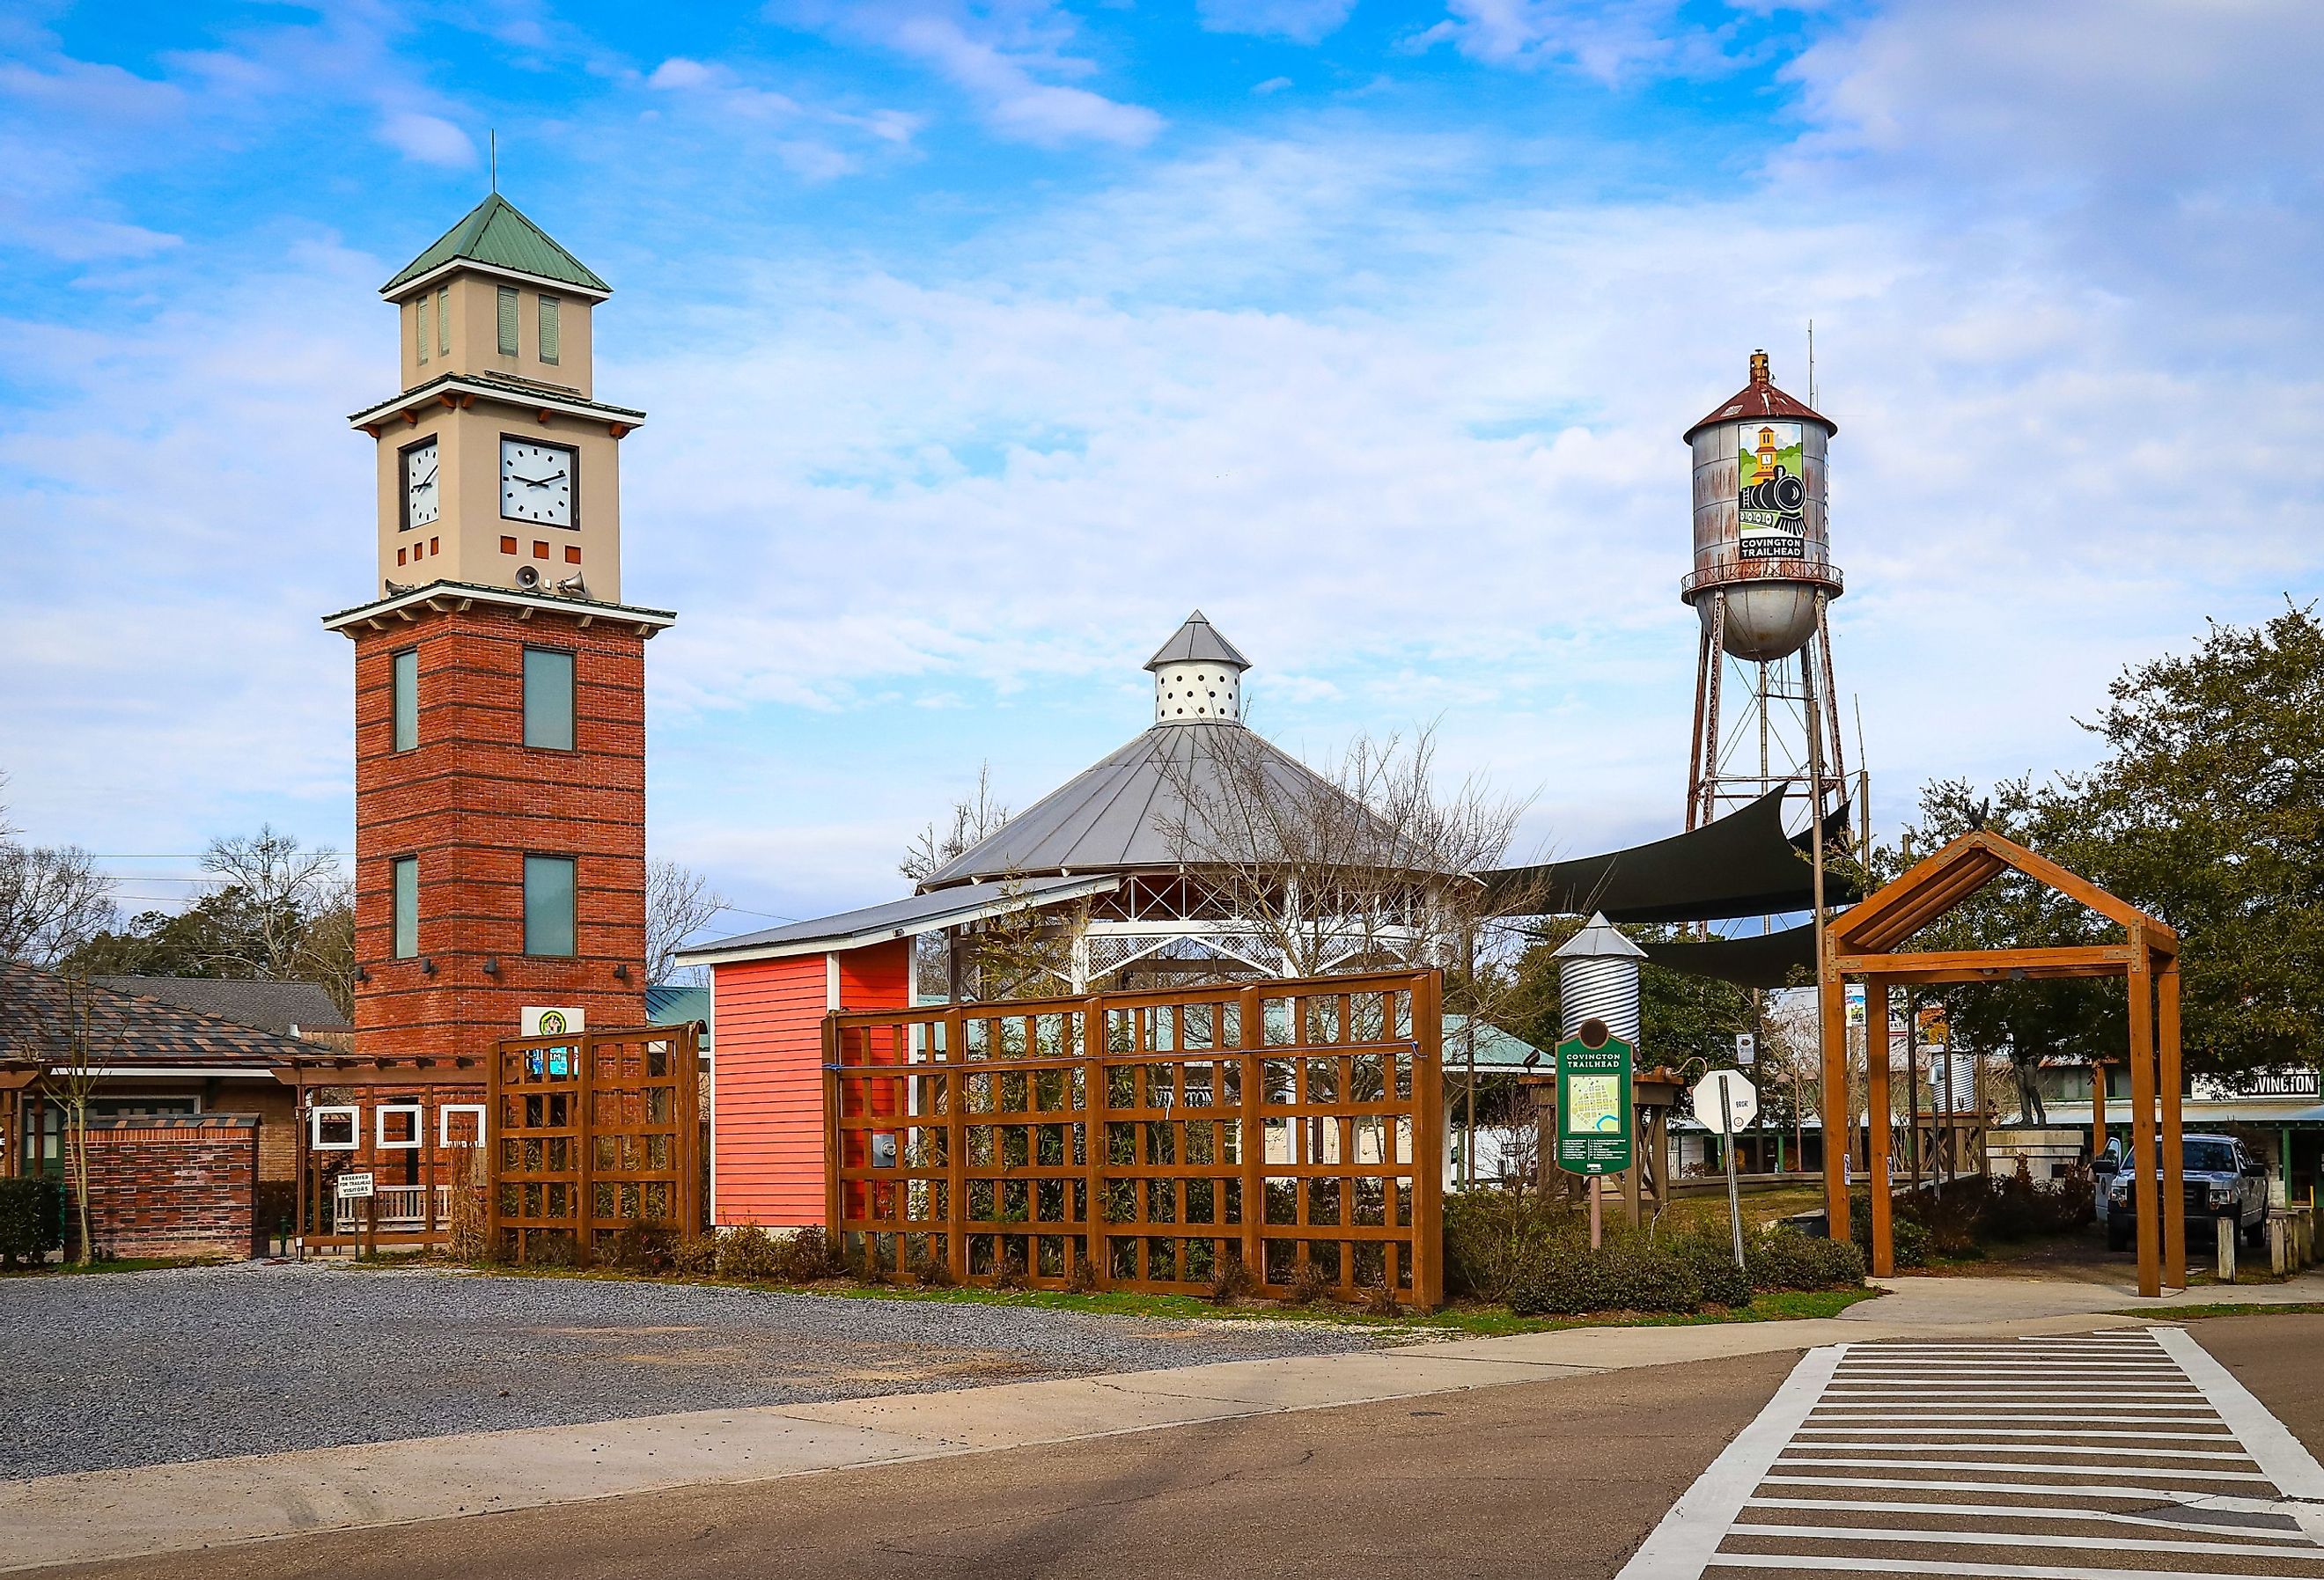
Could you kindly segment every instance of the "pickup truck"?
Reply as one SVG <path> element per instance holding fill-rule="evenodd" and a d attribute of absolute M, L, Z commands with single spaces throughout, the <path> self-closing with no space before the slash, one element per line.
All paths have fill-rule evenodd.
<path fill-rule="evenodd" d="M 2182 1169 L 2185 1217 L 2190 1224 L 2216 1224 L 2220 1218 L 2232 1217 L 2246 1244 L 2256 1246 L 2263 1239 L 2270 1197 L 2267 1164 L 2251 1156 L 2235 1138 L 2222 1134 L 2190 1133 L 2182 1135 Z M 2143 1180 L 2146 1173 L 2128 1169 L 2130 1146 L 2116 1137 L 2094 1164 L 2098 1215 L 2105 1227 L 2110 1250 L 2126 1250 L 2135 1239 L 2136 1221 L 2134 1172 Z"/>

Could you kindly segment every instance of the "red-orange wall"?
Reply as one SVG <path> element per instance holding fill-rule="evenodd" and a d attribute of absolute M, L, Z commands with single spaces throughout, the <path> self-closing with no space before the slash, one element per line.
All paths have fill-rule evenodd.
<path fill-rule="evenodd" d="M 821 1224 L 825 1218 L 822 1025 L 827 1008 L 827 956 L 817 955 L 713 967 L 714 1086 L 713 1220 L 719 1224 L 791 1228 Z M 839 955 L 840 1007 L 851 1010 L 903 1008 L 909 1003 L 910 940 L 901 938 Z"/>

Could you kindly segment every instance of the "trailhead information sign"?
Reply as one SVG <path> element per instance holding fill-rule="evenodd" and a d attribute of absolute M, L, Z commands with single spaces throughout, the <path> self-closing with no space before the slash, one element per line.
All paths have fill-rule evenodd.
<path fill-rule="evenodd" d="M 1557 1045 L 1557 1126 L 1554 1148 L 1554 1165 L 1565 1172 L 1592 1176 L 1623 1172 L 1633 1164 L 1631 1045 L 1611 1036 L 1602 1021 L 1585 1021 L 1578 1035 Z"/>

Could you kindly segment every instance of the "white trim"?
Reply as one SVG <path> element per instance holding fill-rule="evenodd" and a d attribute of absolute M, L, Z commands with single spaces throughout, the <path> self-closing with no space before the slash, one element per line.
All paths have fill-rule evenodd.
<path fill-rule="evenodd" d="M 593 305 L 607 299 L 611 288 L 595 287 L 541 275 L 463 256 L 455 256 L 417 276 L 412 277 L 393 287 L 382 287 L 379 292 L 383 300 L 400 302 L 405 296 L 421 291 L 449 274 L 465 270 L 490 276 L 507 279 L 588 299 Z"/>
<path fill-rule="evenodd" d="M 1617 1580 L 1697 1580 L 1714 1558 L 1745 1502 L 1792 1439 L 1849 1347 L 1844 1344 L 1812 1349 L 1805 1354 L 1762 1411 L 1731 1442 L 1676 1502 L 1617 1576 Z"/>
<path fill-rule="evenodd" d="M 574 393 L 560 395 L 553 386 L 518 389 L 456 375 L 439 377 L 353 414 L 347 420 L 351 428 L 361 429 L 397 417 L 410 408 L 438 406 L 439 396 L 449 393 L 461 394 L 521 411 L 547 411 L 592 421 L 617 424 L 631 431 L 645 425 L 645 413 L 599 403 Z"/>
<path fill-rule="evenodd" d="M 310 1150 L 321 1151 L 357 1150 L 361 1144 L 360 1104 L 317 1105 L 310 1109 Z M 322 1128 L 326 1117 L 345 1119 L 348 1123 L 350 1139 L 344 1142 L 325 1141 L 322 1138 Z"/>
<path fill-rule="evenodd" d="M 383 1104 L 374 1106 L 374 1145 L 375 1150 L 420 1150 L 426 1145 L 425 1111 L 422 1104 L 416 1103 Z M 391 1113 L 408 1114 L 412 1122 L 410 1141 L 391 1141 L 387 1135 L 387 1120 Z"/>
<path fill-rule="evenodd" d="M 476 1123 L 476 1133 L 474 1144 L 481 1147 L 487 1143 L 487 1106 L 480 1104 L 444 1104 L 438 1106 L 438 1148 L 445 1148 L 469 1143 L 455 1140 L 450 1134 L 449 1121 L 455 1113 L 473 1114 Z"/>
<path fill-rule="evenodd" d="M 838 1011 L 841 1007 L 840 970 L 837 952 L 825 952 L 825 969 L 826 1011 Z"/>
<path fill-rule="evenodd" d="M 2186 1571 L 2178 1569 L 2094 1567 L 1945 1561 L 1923 1558 L 1885 1558 L 1868 1556 L 1831 1557 L 1783 1554 L 1722 1554 L 1710 1560 L 1716 1566 L 1866 1572 L 1921 1576 L 1976 1577 L 1979 1580 L 2154 1580 L 2165 1575 L 2172 1580 L 2265 1580 L 2248 1572 Z M 2253 1556 L 2273 1558 L 2282 1556 L 2271 1550 Z"/>
<path fill-rule="evenodd" d="M 1010 895 L 979 905 L 928 914 L 907 923 L 869 927 L 850 933 L 765 944 L 726 947 L 714 943 L 679 951 L 673 957 L 673 964 L 683 966 L 712 966 L 797 957 L 851 950 L 970 923 L 1019 910 L 1043 908 L 1118 889 L 1121 881 L 1116 874 L 1083 879 L 1030 894 Z"/>
<path fill-rule="evenodd" d="M 706 1215 L 715 1234 L 719 1222 L 717 1215 L 717 1146 L 719 1093 L 716 1025 L 717 990 L 714 973 L 708 987 L 708 1012 L 705 1019 L 708 1036 L 708 1047 L 706 1053 L 710 1086 L 709 1118 L 706 1143 L 708 1150 Z M 918 1086 L 917 1082 L 907 1082 L 908 1086 Z"/>
<path fill-rule="evenodd" d="M 378 620 L 418 605 L 454 606 L 451 612 L 462 612 L 472 603 L 484 603 L 540 611 L 549 611 L 626 625 L 636 624 L 646 635 L 676 624 L 677 615 L 672 612 L 591 602 L 441 580 L 323 618 L 325 629 L 335 631 Z"/>

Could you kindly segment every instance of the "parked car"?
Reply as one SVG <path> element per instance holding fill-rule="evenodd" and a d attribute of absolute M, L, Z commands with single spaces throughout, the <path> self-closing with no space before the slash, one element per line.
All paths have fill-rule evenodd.
<path fill-rule="evenodd" d="M 2267 1164 L 2249 1154 L 2236 1139 L 2222 1134 L 2190 1133 L 2182 1135 L 2182 1172 L 2185 1216 L 2189 1222 L 2215 1226 L 2219 1219 L 2232 1217 L 2246 1244 L 2255 1246 L 2263 1241 L 2270 1197 Z M 2132 1244 L 2136 1229 L 2135 1181 L 2145 1174 L 2128 1168 L 2130 1147 L 2116 1137 L 2094 1165 L 2098 1216 L 2105 1227 L 2109 1248 L 2121 1252 Z"/>

